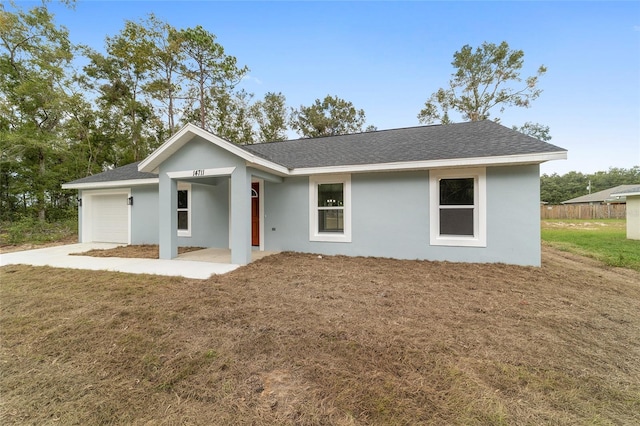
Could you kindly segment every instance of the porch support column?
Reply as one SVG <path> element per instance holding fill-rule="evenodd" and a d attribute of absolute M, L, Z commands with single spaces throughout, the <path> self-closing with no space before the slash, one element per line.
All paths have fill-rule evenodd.
<path fill-rule="evenodd" d="M 251 262 L 251 211 L 250 206 L 251 196 L 251 173 L 244 167 L 236 167 L 232 173 L 230 181 L 231 187 L 231 248 L 231 263 L 236 264 L 245 265 Z"/>
<path fill-rule="evenodd" d="M 172 259 L 178 256 L 177 243 L 177 181 L 171 178 L 165 173 L 160 173 L 159 190 L 159 257 L 162 259 Z"/>

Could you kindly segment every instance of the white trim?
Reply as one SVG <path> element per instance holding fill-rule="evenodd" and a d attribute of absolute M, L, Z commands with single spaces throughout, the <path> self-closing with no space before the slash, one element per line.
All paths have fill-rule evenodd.
<path fill-rule="evenodd" d="M 192 170 L 167 172 L 166 175 L 172 179 L 196 178 L 218 176 L 230 176 L 235 169 L 235 167 L 228 167 L 226 168 L 197 169 Z"/>
<path fill-rule="evenodd" d="M 138 165 L 138 170 L 142 172 L 154 172 L 164 160 L 168 158 L 196 135 L 231 153 L 253 164 L 261 166 L 279 173 L 288 174 L 288 168 L 257 156 L 243 149 L 238 146 L 219 137 L 199 127 L 189 123 L 170 138 Z"/>
<path fill-rule="evenodd" d="M 309 241 L 336 242 L 352 242 L 351 221 L 352 208 L 351 189 L 351 175 L 348 174 L 338 175 L 309 176 Z M 344 232 L 340 234 L 334 233 L 320 233 L 318 230 L 318 193 L 317 188 L 318 184 L 324 184 L 327 183 L 343 183 L 343 198 L 344 204 L 343 208 L 344 216 Z"/>
<path fill-rule="evenodd" d="M 617 197 L 619 198 L 631 196 L 636 196 L 640 195 L 640 191 L 636 191 L 630 192 L 632 191 L 628 192 L 624 192 L 614 193 L 610 194 L 611 197 Z"/>
<path fill-rule="evenodd" d="M 159 178 L 148 178 L 146 179 L 118 180 L 119 181 L 94 182 L 81 183 L 71 184 L 73 183 L 62 184 L 62 189 L 99 189 L 105 188 L 126 187 L 155 184 L 159 184 Z"/>
<path fill-rule="evenodd" d="M 559 152 L 504 156 L 461 158 L 438 160 L 413 161 L 389 163 L 335 166 L 321 167 L 296 168 L 290 170 L 289 175 L 307 175 L 368 172 L 413 170 L 430 169 L 455 168 L 465 168 L 475 166 L 493 166 L 527 164 L 535 164 L 547 161 L 567 158 L 566 151 Z"/>
<path fill-rule="evenodd" d="M 487 206 L 486 187 L 486 168 L 467 168 L 451 170 L 433 170 L 429 172 L 430 224 L 430 244 L 440 246 L 486 247 L 487 232 L 486 225 L 486 210 Z M 440 235 L 439 180 L 445 178 L 445 179 L 456 178 L 474 178 L 474 236 L 462 236 Z"/>
<path fill-rule="evenodd" d="M 121 188 L 117 189 L 97 190 L 84 190 L 81 192 L 82 204 L 81 208 L 82 222 L 82 243 L 92 242 L 93 240 L 92 223 L 93 219 L 92 215 L 93 211 L 93 197 L 103 195 L 116 195 L 125 194 L 127 198 L 131 197 L 131 192 L 130 188 Z M 131 244 L 131 205 L 127 205 L 127 244 Z"/>
<path fill-rule="evenodd" d="M 177 182 L 177 191 L 186 190 L 187 192 L 187 209 L 180 209 L 176 208 L 176 216 L 178 211 L 187 211 L 187 215 L 188 223 L 187 222 L 188 230 L 182 230 L 178 229 L 176 234 L 180 237 L 191 237 L 192 233 L 192 187 L 190 183 L 186 182 Z"/>
<path fill-rule="evenodd" d="M 232 213 L 231 215 L 232 209 L 231 194 L 232 184 L 232 180 L 228 178 L 228 192 L 227 190 L 228 198 L 228 248 L 231 249 L 232 243 Z"/>

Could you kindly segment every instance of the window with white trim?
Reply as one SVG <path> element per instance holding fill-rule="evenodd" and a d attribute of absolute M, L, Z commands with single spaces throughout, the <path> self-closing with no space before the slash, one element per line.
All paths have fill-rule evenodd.
<path fill-rule="evenodd" d="M 178 236 L 189 237 L 191 236 L 191 184 L 179 182 L 178 184 L 177 197 L 177 222 Z"/>
<path fill-rule="evenodd" d="M 313 176 L 309 177 L 310 209 L 309 225 L 310 229 L 310 241 L 351 242 L 351 175 L 333 175 L 331 176 Z"/>
<path fill-rule="evenodd" d="M 430 171 L 430 241 L 431 245 L 466 246 L 486 247 L 486 168 L 474 168 L 472 169 Z"/>

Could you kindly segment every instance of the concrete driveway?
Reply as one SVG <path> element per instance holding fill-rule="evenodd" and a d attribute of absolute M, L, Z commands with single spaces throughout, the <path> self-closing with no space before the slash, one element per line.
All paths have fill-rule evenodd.
<path fill-rule="evenodd" d="M 70 255 L 72 253 L 80 253 L 95 249 L 105 249 L 116 248 L 119 244 L 99 243 L 80 243 L 68 245 L 50 247 L 4 254 L 0 254 L 0 266 L 19 264 L 77 269 L 111 271 L 139 274 L 148 274 L 170 276 L 179 276 L 196 279 L 206 279 L 215 274 L 223 274 L 237 269 L 240 265 L 225 263 L 217 263 L 176 259 L 171 260 L 105 257 L 97 257 Z"/>

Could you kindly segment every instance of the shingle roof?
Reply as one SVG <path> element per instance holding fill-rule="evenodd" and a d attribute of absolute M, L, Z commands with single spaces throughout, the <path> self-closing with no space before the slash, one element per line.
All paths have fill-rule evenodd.
<path fill-rule="evenodd" d="M 248 145 L 243 146 L 244 149 L 263 158 L 290 168 L 317 167 L 403 162 L 516 155 L 567 151 L 561 148 L 525 135 L 491 121 L 481 121 L 444 125 L 423 126 L 310 139 L 304 139 Z"/>
<path fill-rule="evenodd" d="M 628 184 L 626 185 L 621 185 L 593 193 L 578 197 L 562 202 L 562 204 L 575 204 L 594 203 L 598 203 L 616 201 L 622 201 L 611 195 L 617 193 L 626 192 L 629 190 L 635 189 L 640 190 L 639 184 Z"/>
<path fill-rule="evenodd" d="M 455 124 L 423 126 L 308 139 L 301 139 L 241 146 L 247 152 L 290 169 L 312 167 L 323 167 L 456 159 L 562 152 L 566 150 L 518 132 L 491 121 L 482 121 Z M 157 174 L 139 172 L 138 162 L 70 182 L 65 185 L 157 178 Z"/>
<path fill-rule="evenodd" d="M 127 165 L 110 170 L 73 181 L 67 184 L 97 183 L 116 181 L 158 178 L 158 175 L 153 173 L 145 173 L 137 171 L 139 162 L 135 162 Z"/>
<path fill-rule="evenodd" d="M 630 188 L 619 191 L 616 191 L 612 192 L 612 195 L 617 196 L 624 196 L 628 194 L 635 194 L 633 195 L 640 193 L 640 186 L 638 185 L 632 185 L 632 187 Z"/>

